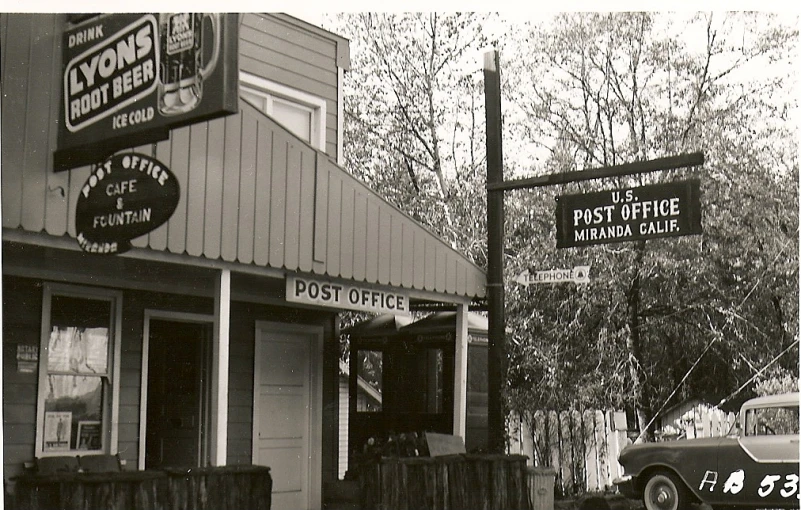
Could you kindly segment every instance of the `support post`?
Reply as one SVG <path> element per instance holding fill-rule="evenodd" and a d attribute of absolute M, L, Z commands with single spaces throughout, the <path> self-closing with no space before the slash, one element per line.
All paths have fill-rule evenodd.
<path fill-rule="evenodd" d="M 227 462 L 227 435 L 228 413 L 229 371 L 229 350 L 231 275 L 229 269 L 222 269 L 216 276 L 215 286 L 213 348 L 211 387 L 211 441 L 210 462 L 212 466 L 224 466 Z"/>
<path fill-rule="evenodd" d="M 453 435 L 465 439 L 466 429 L 467 399 L 467 361 L 469 337 L 468 332 L 468 306 L 465 304 L 457 304 L 456 321 L 454 365 L 454 384 Z"/>
<path fill-rule="evenodd" d="M 506 433 L 505 421 L 506 415 L 502 392 L 506 381 L 506 351 L 503 273 L 504 207 L 504 195 L 502 191 L 492 191 L 488 190 L 487 203 L 488 259 L 487 286 L 488 315 L 488 447 L 491 453 L 505 453 Z M 495 50 L 484 54 L 485 105 L 486 121 L 487 186 L 503 183 L 503 170 L 499 52 Z"/>

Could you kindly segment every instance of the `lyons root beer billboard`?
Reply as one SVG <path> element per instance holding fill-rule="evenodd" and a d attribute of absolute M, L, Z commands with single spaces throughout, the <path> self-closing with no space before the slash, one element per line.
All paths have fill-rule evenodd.
<path fill-rule="evenodd" d="M 95 164 L 117 150 L 166 139 L 171 128 L 237 112 L 238 100 L 237 30 L 238 14 L 183 13 L 119 14 L 97 16 L 65 31 L 63 42 L 62 101 L 58 143 L 53 165 L 57 171 L 88 164 Z"/>
<path fill-rule="evenodd" d="M 702 233 L 700 198 L 700 181 L 696 179 L 618 190 L 613 190 L 574 195 L 559 196 L 556 211 L 557 247 L 562 248 L 698 234 Z"/>

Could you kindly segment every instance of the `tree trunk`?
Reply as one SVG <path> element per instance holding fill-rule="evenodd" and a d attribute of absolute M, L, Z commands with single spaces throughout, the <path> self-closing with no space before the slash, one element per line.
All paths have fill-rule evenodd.
<path fill-rule="evenodd" d="M 649 418 L 647 410 L 649 406 L 644 406 L 642 391 L 643 381 L 642 360 L 642 350 L 640 330 L 640 298 L 641 282 L 640 278 L 645 250 L 645 241 L 639 241 L 635 247 L 634 276 L 627 295 L 627 320 L 628 318 L 626 344 L 629 360 L 629 370 L 632 383 L 632 397 L 639 427 L 641 438 L 646 438 Z"/>

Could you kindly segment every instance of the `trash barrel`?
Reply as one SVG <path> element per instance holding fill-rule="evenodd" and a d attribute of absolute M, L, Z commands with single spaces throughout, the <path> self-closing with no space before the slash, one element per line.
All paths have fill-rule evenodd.
<path fill-rule="evenodd" d="M 553 467 L 533 467 L 529 466 L 527 469 L 529 480 L 529 486 L 530 508 L 533 510 L 554 510 L 554 491 L 556 471 Z"/>

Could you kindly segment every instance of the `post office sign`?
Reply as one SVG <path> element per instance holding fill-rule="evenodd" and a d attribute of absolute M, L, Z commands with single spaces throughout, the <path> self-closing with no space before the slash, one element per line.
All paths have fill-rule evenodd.
<path fill-rule="evenodd" d="M 84 251 L 106 254 L 122 253 L 130 249 L 130 240 L 148 233 L 166 222 L 174 213 L 180 197 L 180 187 L 173 173 L 161 162 L 145 154 L 124 153 L 112 156 L 96 167 L 81 189 L 76 205 L 76 231 L 79 244 Z"/>
<path fill-rule="evenodd" d="M 377 313 L 385 313 L 397 315 L 410 315 L 409 296 L 407 292 L 375 287 L 361 286 L 338 282 L 308 278 L 292 275 L 288 275 L 286 281 L 286 298 L 288 302 L 308 304 L 340 309 L 344 309 Z"/>
<path fill-rule="evenodd" d="M 562 196 L 557 197 L 556 217 L 557 235 L 557 247 L 562 248 L 698 234 L 702 233 L 700 198 L 700 181 L 696 179 L 631 188 Z"/>

